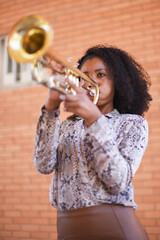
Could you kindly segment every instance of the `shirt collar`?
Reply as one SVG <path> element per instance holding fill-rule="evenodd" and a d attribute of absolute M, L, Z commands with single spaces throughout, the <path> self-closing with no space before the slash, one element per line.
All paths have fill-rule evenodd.
<path fill-rule="evenodd" d="M 114 110 L 108 113 L 103 115 L 109 118 L 111 118 L 115 116 L 120 114 L 117 109 L 112 109 Z M 74 117 L 76 120 L 80 120 L 83 119 L 78 116 L 74 115 Z"/>
<path fill-rule="evenodd" d="M 111 118 L 119 114 L 118 110 L 116 109 L 112 109 L 114 110 L 106 114 L 103 115 L 105 116 Z"/>

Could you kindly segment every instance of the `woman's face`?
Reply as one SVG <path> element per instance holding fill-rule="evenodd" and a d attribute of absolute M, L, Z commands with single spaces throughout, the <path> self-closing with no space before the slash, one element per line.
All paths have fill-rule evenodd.
<path fill-rule="evenodd" d="M 81 68 L 81 71 L 85 73 L 89 78 L 93 80 L 98 84 L 99 90 L 99 98 L 97 104 L 98 108 L 100 109 L 102 113 L 106 113 L 113 110 L 113 106 L 114 92 L 114 85 L 113 80 L 109 77 L 109 73 L 106 66 L 105 65 L 103 60 L 97 57 L 94 57 L 94 58 L 86 60 L 83 64 Z"/>

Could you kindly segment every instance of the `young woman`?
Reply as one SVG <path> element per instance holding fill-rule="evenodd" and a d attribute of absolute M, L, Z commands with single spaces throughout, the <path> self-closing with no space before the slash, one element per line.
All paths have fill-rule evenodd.
<path fill-rule="evenodd" d="M 69 82 L 70 86 L 77 92 L 75 96 L 68 94 L 62 95 L 50 89 L 45 105 L 42 109 L 37 129 L 35 148 L 34 162 L 38 171 L 44 174 L 49 174 L 54 171 L 50 189 L 50 200 L 52 205 L 58 210 L 57 221 L 58 239 L 87 240 L 98 240 L 102 239 L 115 240 L 143 240 L 148 239 L 147 235 L 140 223 L 135 214 L 136 206 L 132 181 L 139 166 L 148 141 L 148 127 L 147 122 L 142 116 L 149 107 L 149 102 L 152 100 L 148 90 L 150 83 L 149 77 L 140 65 L 130 56 L 125 52 L 115 47 L 100 45 L 87 50 L 86 54 L 79 60 L 79 69 L 91 78 L 98 84 L 100 92 L 99 98 L 97 104 L 93 104 L 91 97 L 87 95 L 85 90 Z M 63 100 L 65 111 L 73 112 L 73 115 L 62 123 L 59 118 L 59 105 Z"/>

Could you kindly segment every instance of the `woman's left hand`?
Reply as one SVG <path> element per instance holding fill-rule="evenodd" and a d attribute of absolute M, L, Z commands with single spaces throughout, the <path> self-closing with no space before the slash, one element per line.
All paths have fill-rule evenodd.
<path fill-rule="evenodd" d="M 75 90 L 76 94 L 77 95 L 68 94 L 64 95 L 60 95 L 60 99 L 63 100 L 64 100 L 64 110 L 68 112 L 72 112 L 78 116 L 84 119 L 87 126 L 89 126 L 94 122 L 102 115 L 99 109 L 98 108 L 91 100 L 87 95 L 85 90 L 81 87 L 78 87 L 74 84 L 67 80 L 67 81 L 71 88 Z"/>

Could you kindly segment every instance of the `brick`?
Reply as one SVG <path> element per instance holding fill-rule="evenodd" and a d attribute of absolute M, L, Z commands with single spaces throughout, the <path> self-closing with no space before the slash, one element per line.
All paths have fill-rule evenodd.
<path fill-rule="evenodd" d="M 159 219 L 160 217 L 160 211 L 147 211 L 144 213 L 146 218 L 155 219 Z"/>
<path fill-rule="evenodd" d="M 11 237 L 11 232 L 7 231 L 0 231 L 0 237 Z"/>
<path fill-rule="evenodd" d="M 5 217 L 19 217 L 21 215 L 20 211 L 15 211 L 17 210 L 13 211 L 7 211 L 6 209 L 5 213 Z"/>
<path fill-rule="evenodd" d="M 37 225 L 30 224 L 26 224 L 22 226 L 22 230 L 28 232 L 35 232 L 39 230 L 39 226 Z"/>
<path fill-rule="evenodd" d="M 22 217 L 24 217 L 31 218 L 38 217 L 39 213 L 36 211 L 23 211 L 22 213 Z"/>
<path fill-rule="evenodd" d="M 155 205 L 152 203 L 146 203 L 142 202 L 141 205 L 139 202 L 138 209 L 142 211 L 153 210 L 155 209 Z"/>
<path fill-rule="evenodd" d="M 160 231 L 159 227 L 154 227 L 150 226 L 152 227 L 146 227 L 147 232 L 151 234 L 155 233 L 153 234 L 159 234 L 160 232 Z"/>
<path fill-rule="evenodd" d="M 16 231 L 18 232 L 13 232 L 13 237 L 18 238 L 28 238 L 30 235 L 30 233 L 28 232 Z"/>
<path fill-rule="evenodd" d="M 38 232 L 33 232 L 35 233 L 31 233 L 31 236 L 34 240 L 34 238 L 41 239 L 48 239 L 48 233 Z"/>
<path fill-rule="evenodd" d="M 51 232 L 53 233 L 49 233 L 49 235 L 50 239 L 55 240 L 57 240 L 57 233 L 55 232 L 56 233 Z"/>
<path fill-rule="evenodd" d="M 157 240 L 157 238 L 158 240 L 157 235 L 155 235 L 149 234 L 149 240 Z"/>
<path fill-rule="evenodd" d="M 6 225 L 5 225 L 4 229 L 7 231 L 13 231 L 11 230 L 16 231 L 20 230 L 20 225 L 16 224 L 8 224 Z"/>
<path fill-rule="evenodd" d="M 154 219 L 145 219 L 141 218 L 141 222 L 143 225 L 144 226 L 155 226 L 156 224 L 156 220 Z"/>
<path fill-rule="evenodd" d="M 47 218 L 34 218 L 31 220 L 32 224 L 35 224 L 40 226 L 43 225 L 48 225 L 49 221 L 50 220 L 46 217 Z"/>
<path fill-rule="evenodd" d="M 135 189 L 135 194 L 140 195 L 146 196 L 147 195 L 152 195 L 153 193 L 153 189 L 148 188 L 148 189 L 141 188 L 137 189 L 139 188 Z"/>
<path fill-rule="evenodd" d="M 43 225 L 41 225 L 39 229 L 40 232 L 49 232 L 47 233 L 51 232 L 55 232 L 56 230 L 56 226 L 48 225 L 41 226 Z"/>
<path fill-rule="evenodd" d="M 28 224 L 31 223 L 31 219 L 29 218 L 24 218 L 20 217 L 18 218 L 14 217 L 13 219 L 13 223 L 22 225 L 23 227 L 24 224 Z"/>
<path fill-rule="evenodd" d="M 2 224 L 6 224 L 6 225 L 11 223 L 12 222 L 12 218 L 5 217 L 1 217 L 0 220 L 1 225 Z"/>

